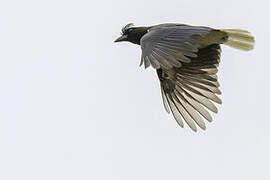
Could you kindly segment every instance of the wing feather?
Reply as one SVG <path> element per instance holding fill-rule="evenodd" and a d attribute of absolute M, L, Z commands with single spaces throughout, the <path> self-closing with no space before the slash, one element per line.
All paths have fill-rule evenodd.
<path fill-rule="evenodd" d="M 169 102 L 168 102 L 163 88 L 161 85 L 161 91 L 163 103 L 164 107 L 168 114 L 169 112 L 170 114 Z"/>
<path fill-rule="evenodd" d="M 183 119 L 193 131 L 197 132 L 197 126 L 204 130 L 206 129 L 206 126 L 204 120 L 205 119 L 210 122 L 212 121 L 212 117 L 208 111 L 209 110 L 217 114 L 218 110 L 214 103 L 221 104 L 221 99 L 216 95 L 222 93 L 219 89 L 219 84 L 217 80 L 217 68 L 216 64 L 218 64 L 220 55 L 220 46 L 216 44 L 207 47 L 203 49 L 199 49 L 197 53 L 198 57 L 191 57 L 191 62 L 187 63 L 182 62 L 182 66 L 177 68 L 175 67 L 169 69 L 165 69 L 161 68 L 157 70 L 158 76 L 160 80 L 161 86 L 161 90 L 163 101 L 164 106 L 167 112 L 171 111 L 178 124 L 182 127 L 184 126 Z M 210 67 L 206 69 L 205 64 L 209 65 Z M 206 54 L 210 55 L 207 59 L 205 55 Z M 164 56 L 167 54 L 163 54 L 162 57 Z M 195 66 L 197 68 L 192 68 Z"/>
<path fill-rule="evenodd" d="M 197 128 L 193 120 L 189 114 L 184 108 L 177 100 L 177 98 L 173 92 L 172 94 L 169 95 L 171 96 L 169 96 L 172 101 L 173 101 L 177 108 L 180 113 L 184 119 L 185 121 L 192 130 L 196 132 L 197 130 Z"/>
<path fill-rule="evenodd" d="M 169 95 L 170 94 L 166 94 L 166 98 L 169 103 L 170 108 L 175 119 L 179 125 L 180 127 L 184 127 L 184 125 L 181 117 L 181 113 L 176 106 L 175 103 Z"/>
<path fill-rule="evenodd" d="M 191 97 L 191 96 L 181 89 L 179 89 L 181 90 L 177 89 L 177 93 L 182 95 L 184 99 L 186 99 L 189 104 L 195 109 L 206 119 L 210 122 L 212 121 L 212 118 L 209 112 L 204 109 L 206 108 L 202 108 L 204 107 L 197 101 Z"/>

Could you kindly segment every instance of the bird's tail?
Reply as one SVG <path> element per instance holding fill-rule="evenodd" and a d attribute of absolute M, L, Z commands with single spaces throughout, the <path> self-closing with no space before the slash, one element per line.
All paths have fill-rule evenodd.
<path fill-rule="evenodd" d="M 249 32 L 245 30 L 235 29 L 222 29 L 223 32 L 227 33 L 228 37 L 227 41 L 225 42 L 224 43 L 224 44 L 237 49 L 248 51 L 253 49 L 254 48 L 254 44 L 255 42 L 254 38 Z"/>

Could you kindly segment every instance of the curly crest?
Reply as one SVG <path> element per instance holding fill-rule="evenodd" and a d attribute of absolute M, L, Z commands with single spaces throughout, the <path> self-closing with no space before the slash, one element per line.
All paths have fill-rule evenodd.
<path fill-rule="evenodd" d="M 126 34 L 124 33 L 128 31 L 127 30 L 133 26 L 135 25 L 132 23 L 130 23 L 126 25 L 122 28 L 122 34 Z"/>

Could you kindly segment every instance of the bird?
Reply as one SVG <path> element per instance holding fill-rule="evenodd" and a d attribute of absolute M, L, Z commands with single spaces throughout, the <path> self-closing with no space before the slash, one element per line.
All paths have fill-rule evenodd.
<path fill-rule="evenodd" d="M 184 122 L 196 133 L 198 128 L 206 130 L 205 120 L 212 123 L 213 118 L 209 112 L 217 113 L 218 110 L 215 104 L 221 104 L 222 100 L 218 97 L 221 93 L 217 75 L 221 52 L 221 45 L 226 45 L 240 50 L 249 51 L 254 48 L 255 38 L 248 31 L 240 29 L 218 29 L 202 26 L 194 26 L 185 24 L 171 23 L 160 24 L 151 26 L 141 26 L 135 27 L 133 23 L 129 23 L 122 28 L 121 36 L 113 42 L 121 42 L 125 41 L 140 45 L 142 51 L 141 56 L 140 66 L 144 65 L 145 69 L 151 66 L 155 69 L 160 82 L 161 94 L 164 107 L 168 114 L 171 112 L 174 118 L 180 127 L 184 127 Z"/>

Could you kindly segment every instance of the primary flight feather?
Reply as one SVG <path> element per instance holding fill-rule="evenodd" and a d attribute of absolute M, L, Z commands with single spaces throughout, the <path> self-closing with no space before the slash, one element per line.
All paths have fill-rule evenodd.
<path fill-rule="evenodd" d="M 254 38 L 248 31 L 237 29 L 216 29 L 200 26 L 193 26 L 182 24 L 163 24 L 146 27 L 135 27 L 130 23 L 122 28 L 122 36 L 115 40 L 115 42 L 126 41 L 140 45 L 142 50 L 140 65 L 144 65 L 145 68 L 152 66 L 157 72 L 158 77 L 160 81 L 162 98 L 165 109 L 169 114 L 171 111 L 178 124 L 182 127 L 184 126 L 183 119 L 193 131 L 197 131 L 197 126 L 204 130 L 206 129 L 204 119 L 211 122 L 212 118 L 208 110 L 217 113 L 217 108 L 214 103 L 222 104 L 221 100 L 217 95 L 221 94 L 217 77 L 217 68 L 219 64 L 221 51 L 220 44 L 224 44 L 234 48 L 247 51 L 253 49 L 254 45 Z"/>

